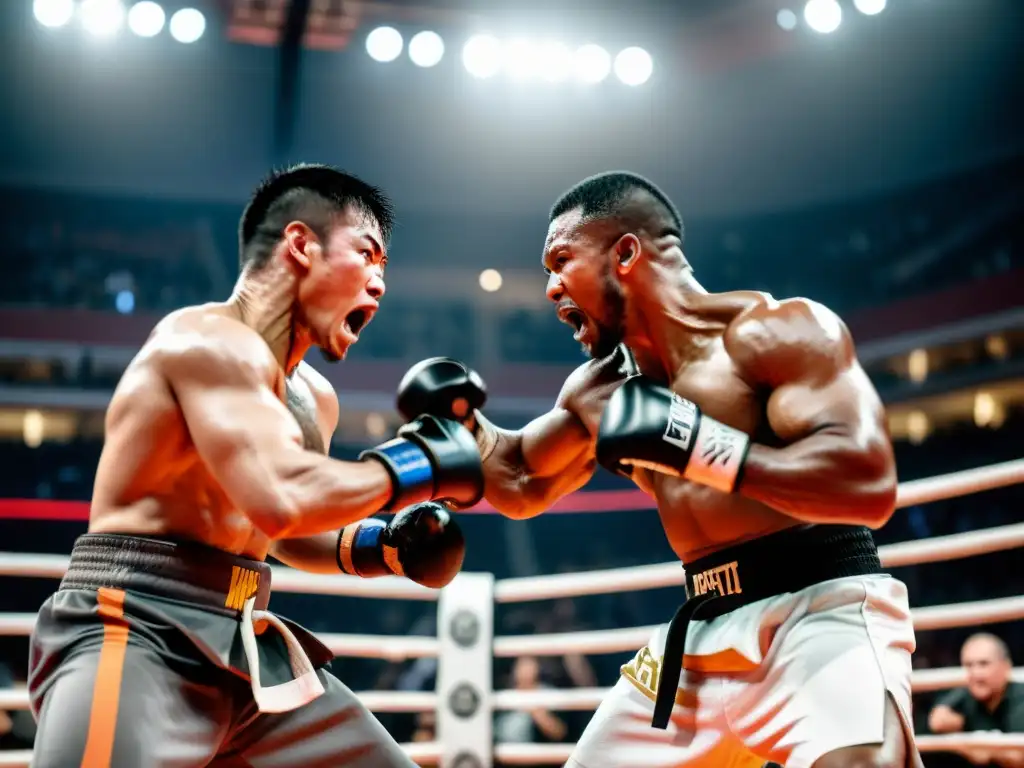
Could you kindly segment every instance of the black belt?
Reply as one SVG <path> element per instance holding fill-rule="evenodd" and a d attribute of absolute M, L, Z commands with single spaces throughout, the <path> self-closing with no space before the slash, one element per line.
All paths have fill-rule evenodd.
<path fill-rule="evenodd" d="M 223 614 L 239 616 L 246 599 L 255 597 L 254 609 L 267 609 L 271 590 L 271 569 L 266 563 L 232 555 L 224 551 L 190 542 L 179 542 L 113 534 L 85 534 L 77 539 L 72 552 L 68 569 L 61 583 L 61 589 L 89 589 L 112 588 L 160 597 L 197 605 Z"/>
<path fill-rule="evenodd" d="M 685 566 L 687 599 L 670 622 L 666 638 L 661 672 L 652 723 L 653 727 L 664 729 L 668 725 L 682 668 L 688 624 L 697 618 L 710 619 L 723 615 L 745 605 L 782 594 L 795 592 L 832 579 L 881 573 L 882 569 L 876 546 L 869 529 L 857 526 L 820 525 L 796 527 L 762 537 L 713 554 Z"/>

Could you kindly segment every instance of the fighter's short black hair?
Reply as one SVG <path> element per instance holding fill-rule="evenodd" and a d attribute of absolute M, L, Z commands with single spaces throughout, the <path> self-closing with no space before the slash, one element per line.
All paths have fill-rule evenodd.
<path fill-rule="evenodd" d="M 332 220 L 351 206 L 375 220 L 385 241 L 389 240 L 393 226 L 393 205 L 381 190 L 352 175 L 326 165 L 301 164 L 271 174 L 259 185 L 242 214 L 239 225 L 239 261 L 242 268 L 248 265 L 258 268 L 264 265 L 290 222 L 298 220 L 305 223 L 322 238 L 326 238 Z"/>
<path fill-rule="evenodd" d="M 653 235 L 660 236 L 672 233 L 682 239 L 683 233 L 683 222 L 678 210 L 665 194 L 653 183 L 640 175 L 624 171 L 611 171 L 592 176 L 581 181 L 565 192 L 552 206 L 549 221 L 569 211 L 580 209 L 585 220 L 620 218 L 630 225 L 644 227 Z M 637 200 L 637 192 L 646 194 Z"/>

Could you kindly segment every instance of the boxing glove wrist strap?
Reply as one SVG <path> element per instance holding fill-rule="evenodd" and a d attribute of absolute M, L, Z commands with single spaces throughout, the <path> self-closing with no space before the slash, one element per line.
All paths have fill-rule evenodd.
<path fill-rule="evenodd" d="M 345 526 L 339 533 L 337 551 L 337 561 L 339 568 L 343 573 L 368 578 L 387 575 L 405 575 L 399 560 L 397 549 L 384 543 L 383 539 L 386 527 L 382 521 L 372 518 Z"/>
<path fill-rule="evenodd" d="M 392 481 L 392 497 L 382 510 L 389 511 L 402 508 L 432 499 L 435 489 L 434 473 L 431 462 L 426 452 L 419 446 L 409 440 L 399 437 L 361 453 L 358 459 L 363 460 L 369 458 L 381 462 L 388 471 Z"/>
<path fill-rule="evenodd" d="M 701 413 L 698 417 L 698 425 L 688 460 L 682 474 L 685 479 L 707 486 L 726 493 L 732 493 L 736 488 L 749 449 L 750 441 L 748 434 L 724 424 Z"/>

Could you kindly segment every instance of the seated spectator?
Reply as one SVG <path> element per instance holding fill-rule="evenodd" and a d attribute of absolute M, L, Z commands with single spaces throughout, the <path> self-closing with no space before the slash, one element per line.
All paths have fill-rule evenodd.
<path fill-rule="evenodd" d="M 550 711 L 538 708 L 530 711 L 513 711 L 499 713 L 496 719 L 494 733 L 496 743 L 529 743 L 560 742 L 565 738 L 567 731 L 566 725 L 562 719 Z M 550 687 L 541 681 L 541 668 L 537 659 L 532 657 L 521 657 L 516 660 L 512 673 L 514 690 L 542 690 Z"/>
<path fill-rule="evenodd" d="M 939 700 L 929 714 L 928 726 L 935 733 L 950 733 L 980 731 L 996 731 L 1006 733 L 1024 733 L 1024 684 L 1011 681 L 1012 662 L 1008 647 L 1000 638 L 988 633 L 979 633 L 969 637 L 961 649 L 961 661 L 967 675 L 967 687 L 953 690 Z M 1004 768 L 1024 768 L 1024 750 L 1007 751 L 992 753 L 986 750 L 972 750 L 965 753 L 968 759 L 976 765 Z"/>

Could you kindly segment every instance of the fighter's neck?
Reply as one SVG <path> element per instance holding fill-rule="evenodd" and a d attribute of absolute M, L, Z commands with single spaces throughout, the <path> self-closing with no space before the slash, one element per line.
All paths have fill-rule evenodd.
<path fill-rule="evenodd" d="M 236 312 L 240 320 L 262 336 L 286 374 L 292 373 L 313 344 L 309 336 L 298 324 L 295 315 L 294 282 L 290 275 L 286 274 L 284 269 L 275 265 L 269 265 L 258 273 L 242 272 L 227 303 L 228 307 Z"/>
<path fill-rule="evenodd" d="M 687 271 L 679 279 L 671 281 L 647 281 L 650 288 L 639 295 L 633 294 L 630 303 L 635 309 L 627 324 L 625 343 L 631 352 L 641 373 L 664 382 L 671 382 L 685 366 L 708 355 L 710 348 L 724 331 L 727 324 L 702 312 L 702 300 L 708 294 Z"/>

